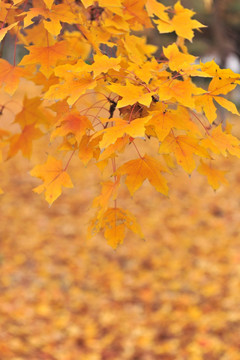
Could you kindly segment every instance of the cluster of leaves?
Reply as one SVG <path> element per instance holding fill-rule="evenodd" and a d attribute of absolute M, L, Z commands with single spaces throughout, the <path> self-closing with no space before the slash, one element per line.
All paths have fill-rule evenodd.
<path fill-rule="evenodd" d="M 125 183 L 132 196 L 146 179 L 162 194 L 168 195 L 168 185 L 164 173 L 172 173 L 178 164 L 190 175 L 195 168 L 206 177 L 214 189 L 226 182 L 223 171 L 214 168 L 213 161 L 217 156 L 230 154 L 240 157 L 240 141 L 232 135 L 230 125 L 224 127 L 217 120 L 216 103 L 239 116 L 236 106 L 224 97 L 240 83 L 240 75 L 228 70 L 221 69 L 214 61 L 206 63 L 196 63 L 196 57 L 188 53 L 185 41 L 193 41 L 194 31 L 205 26 L 193 19 L 194 12 L 183 7 L 179 1 L 173 7 L 167 7 L 155 0 L 101 0 L 97 1 L 87 0 L 78 1 L 66 0 L 59 1 L 49 0 L 15 0 L 7 1 L 1 0 L 0 20 L 1 24 L 0 39 L 3 45 L 6 32 L 13 34 L 15 41 L 13 64 L 0 58 L 0 82 L 5 92 L 13 96 L 19 85 L 20 78 L 24 78 L 41 87 L 42 95 L 34 98 L 24 97 L 21 111 L 17 114 L 14 121 L 19 127 L 19 133 L 11 133 L 5 129 L 0 130 L 1 148 L 7 149 L 6 158 L 11 158 L 19 152 L 31 159 L 33 142 L 43 136 L 48 137 L 52 145 L 52 152 L 43 164 L 37 164 L 31 171 L 31 175 L 42 179 L 42 184 L 33 190 L 37 193 L 45 192 L 45 197 L 50 206 L 60 195 L 63 187 L 74 187 L 68 170 L 73 156 L 78 156 L 86 167 L 92 160 L 110 178 L 103 181 L 100 195 L 94 199 L 93 206 L 97 211 L 89 229 L 91 236 L 102 230 L 109 244 L 115 248 L 123 241 L 127 228 L 143 237 L 139 226 L 131 213 L 117 205 L 120 184 Z M 145 29 L 156 27 L 162 33 L 176 32 L 176 42 L 164 48 L 159 61 L 154 57 L 157 47 L 149 44 L 141 32 Z M 153 156 L 142 151 L 141 144 L 158 140 L 159 145 L 157 153 Z M 23 44 L 29 53 L 16 65 L 16 44 Z M 193 80 L 200 77 L 209 79 L 208 89 L 197 86 Z M 126 160 L 121 154 L 127 154 L 130 147 L 136 149 L 136 158 Z M 1 104 L 3 112 L 7 104 Z"/>

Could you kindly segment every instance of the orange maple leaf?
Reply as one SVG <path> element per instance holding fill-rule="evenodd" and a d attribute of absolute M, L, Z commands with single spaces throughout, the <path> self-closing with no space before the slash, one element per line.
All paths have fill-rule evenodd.
<path fill-rule="evenodd" d="M 230 134 L 227 134 L 222 131 L 222 129 L 221 125 L 220 125 L 213 129 L 211 134 L 207 138 L 202 140 L 201 143 L 202 146 L 209 149 L 213 152 L 217 154 L 222 154 L 223 156 L 227 156 L 227 152 L 240 158 L 240 143 L 239 139 Z"/>
<path fill-rule="evenodd" d="M 78 154 L 80 159 L 83 163 L 86 166 L 90 160 L 94 158 L 97 159 L 99 158 L 100 150 L 98 146 L 100 139 L 98 138 L 94 138 L 93 140 L 93 137 L 88 135 L 83 135 L 83 136 L 79 145 L 79 152 Z"/>
<path fill-rule="evenodd" d="M 22 77 L 26 76 L 27 72 L 25 69 L 15 66 L 12 65 L 7 61 L 3 59 L 0 59 L 0 85 L 5 84 L 4 89 L 8 94 L 13 95 L 17 88 L 21 77 Z"/>
<path fill-rule="evenodd" d="M 57 137 L 58 136 L 65 136 L 70 134 L 74 135 L 78 143 L 80 142 L 87 129 L 93 129 L 90 120 L 85 116 L 83 116 L 76 112 L 72 112 L 68 114 L 67 114 L 60 118 L 56 125 L 56 129 L 52 132 L 51 136 L 51 140 Z"/>
<path fill-rule="evenodd" d="M 219 187 L 221 183 L 225 185 L 229 184 L 228 183 L 224 176 L 226 172 L 227 171 L 223 171 L 216 169 L 213 168 L 202 161 L 197 169 L 197 170 L 199 173 L 206 176 L 209 184 L 211 185 L 214 190 L 217 190 Z"/>
<path fill-rule="evenodd" d="M 42 102 L 40 98 L 41 97 L 28 98 L 26 95 L 23 100 L 22 109 L 16 116 L 14 122 L 17 123 L 23 128 L 27 125 L 34 124 L 34 123 L 39 124 L 44 124 L 47 128 L 51 126 L 51 122 L 52 123 L 54 118 L 50 111 L 42 106 Z"/>
<path fill-rule="evenodd" d="M 9 139 L 10 143 L 10 147 L 8 155 L 8 159 L 14 156 L 18 151 L 22 151 L 23 156 L 29 158 L 31 157 L 32 151 L 32 145 L 33 141 L 41 137 L 43 134 L 39 129 L 35 127 L 35 124 L 31 124 L 25 126 L 20 134 L 16 134 L 14 135 Z"/>
<path fill-rule="evenodd" d="M 68 188 L 72 188 L 73 186 L 72 182 L 69 175 L 65 170 L 62 165 L 62 161 L 58 160 L 51 156 L 49 156 L 45 164 L 37 165 L 31 170 L 30 174 L 35 177 L 42 179 L 44 183 L 32 190 L 37 193 L 41 193 L 45 190 L 45 199 L 50 205 L 61 195 L 63 186 Z"/>
<path fill-rule="evenodd" d="M 116 172 L 116 174 L 121 175 L 127 175 L 125 182 L 128 188 L 131 195 L 133 195 L 135 191 L 139 189 L 145 179 L 148 179 L 150 183 L 154 186 L 156 190 L 165 195 L 169 194 L 168 193 L 168 188 L 166 179 L 162 176 L 161 172 L 169 172 L 169 170 L 164 166 L 156 159 L 147 155 L 141 158 L 129 161 L 122 165 Z"/>
<path fill-rule="evenodd" d="M 138 235 L 142 238 L 145 236 L 143 235 L 139 225 L 137 223 L 135 218 L 129 211 L 118 208 L 108 208 L 104 213 L 101 218 L 94 218 L 91 223 L 89 227 L 89 235 L 94 235 L 98 233 L 98 232 L 102 230 L 104 231 L 104 235 L 109 245 L 116 249 L 123 241 L 125 236 L 126 228 L 130 229 L 132 231 Z"/>
<path fill-rule="evenodd" d="M 29 55 L 25 55 L 19 64 L 20 66 L 24 65 L 35 64 L 41 64 L 39 69 L 48 79 L 54 71 L 54 69 L 58 61 L 61 60 L 67 56 L 67 45 L 65 41 L 61 41 L 50 46 L 36 46 L 34 45 L 26 47 L 29 51 Z"/>
<path fill-rule="evenodd" d="M 107 181 L 102 183 L 102 189 L 101 194 L 94 199 L 93 203 L 93 207 L 100 208 L 100 210 L 97 215 L 99 219 L 102 215 L 107 209 L 110 200 L 112 197 L 112 200 L 116 200 L 120 183 L 120 176 L 118 176 L 114 182 L 112 181 Z"/>

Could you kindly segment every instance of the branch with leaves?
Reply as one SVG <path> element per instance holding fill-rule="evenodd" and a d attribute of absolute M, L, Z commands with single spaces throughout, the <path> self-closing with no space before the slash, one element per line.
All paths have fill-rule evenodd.
<path fill-rule="evenodd" d="M 97 213 L 89 225 L 89 235 L 95 235 L 102 230 L 109 244 L 115 249 L 122 242 L 128 229 L 143 237 L 142 232 L 134 216 L 128 211 L 118 206 L 119 188 L 125 183 L 132 197 L 146 179 L 160 194 L 167 195 L 169 191 L 165 173 L 172 174 L 178 165 L 190 175 L 195 169 L 204 175 L 214 190 L 227 182 L 224 176 L 225 172 L 214 167 L 216 157 L 232 155 L 240 157 L 240 141 L 232 135 L 230 125 L 223 127 L 217 118 L 216 104 L 239 116 L 236 106 L 224 97 L 240 83 L 240 75 L 228 69 L 221 69 L 213 60 L 204 64 L 188 52 L 186 43 L 193 40 L 195 31 L 205 27 L 192 17 L 196 14 L 192 10 L 184 8 L 179 1 L 172 7 L 164 5 L 156 0 L 116 0 L 112 2 L 105 0 L 60 1 L 48 0 L 0 0 L 0 40 L 5 47 L 4 37 L 9 32 L 15 40 L 12 63 L 0 58 L 0 84 L 4 92 L 10 95 L 13 102 L 22 77 L 41 89 L 41 95 L 34 97 L 24 96 L 20 110 L 15 116 L 14 122 L 18 127 L 18 133 L 11 132 L 3 127 L 0 131 L 1 150 L 5 161 L 19 153 L 32 160 L 33 143 L 43 136 L 52 144 L 52 152 L 42 164 L 34 164 L 31 175 L 43 181 L 34 191 L 38 194 L 44 192 L 46 200 L 50 205 L 61 195 L 63 187 L 73 187 L 71 176 L 71 159 L 76 156 L 87 167 L 92 162 L 109 174 L 109 180 L 103 181 L 101 193 L 92 201 Z M 146 28 L 156 28 L 160 34 L 175 32 L 177 41 L 164 47 L 161 60 L 155 59 L 156 46 L 149 44 L 142 34 Z M 150 145 L 152 141 L 159 141 L 158 152 L 153 156 L 141 150 L 141 143 Z M 27 53 L 17 65 L 16 51 L 19 46 L 24 47 Z M 199 86 L 198 78 L 203 78 L 208 85 L 205 89 Z M 126 160 L 129 150 L 135 148 L 135 157 Z M 1 115 L 7 109 L 7 103 L 1 103 Z M 68 160 L 63 162 L 66 155 Z"/>

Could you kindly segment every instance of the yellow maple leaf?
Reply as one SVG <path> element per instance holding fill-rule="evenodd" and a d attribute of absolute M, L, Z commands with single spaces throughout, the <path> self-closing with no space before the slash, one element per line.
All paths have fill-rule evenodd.
<path fill-rule="evenodd" d="M 214 60 L 211 60 L 211 61 L 204 63 L 200 62 L 200 64 L 202 71 L 208 74 L 213 77 L 215 77 L 217 76 L 223 79 L 238 79 L 240 78 L 240 74 L 238 74 L 234 72 L 230 69 L 222 69 L 216 64 Z"/>
<path fill-rule="evenodd" d="M 35 166 L 30 172 L 31 176 L 37 177 L 43 180 L 43 184 L 33 189 L 34 192 L 39 193 L 45 191 L 45 199 L 50 205 L 61 195 L 63 186 L 68 188 L 72 188 L 73 186 L 72 182 L 69 175 L 63 168 L 61 159 L 60 161 L 51 156 L 48 156 L 46 163 Z"/>
<path fill-rule="evenodd" d="M 65 80 L 55 85 L 50 86 L 49 90 L 44 94 L 44 98 L 50 100 L 61 100 L 67 98 L 67 103 L 71 106 L 76 103 L 80 96 L 84 94 L 88 90 L 93 89 L 97 84 L 95 80 L 93 79 L 91 74 L 85 73 L 78 76 L 76 74 L 68 73 L 66 68 L 63 73 L 60 65 L 55 71 L 56 75 L 63 78 Z"/>
<path fill-rule="evenodd" d="M 188 173 L 191 174 L 194 169 L 195 169 L 196 165 L 195 161 L 193 157 L 194 153 L 200 157 L 211 158 L 206 150 L 206 149 L 199 144 L 199 140 L 195 138 L 189 137 L 185 135 L 180 135 L 176 137 L 170 133 L 167 138 L 166 137 L 160 146 L 159 153 L 164 154 L 169 154 L 173 153 L 175 155 L 177 163 Z"/>
<path fill-rule="evenodd" d="M 167 48 L 163 47 L 163 52 L 167 59 L 169 59 L 169 68 L 173 71 L 178 71 L 188 69 L 192 63 L 193 64 L 195 62 L 196 58 L 195 56 L 189 54 L 185 54 L 179 51 L 178 46 L 174 43 L 170 45 Z"/>
<path fill-rule="evenodd" d="M 139 1 L 133 0 L 127 0 L 123 1 L 124 11 L 124 16 L 127 20 L 130 25 L 130 29 L 137 31 L 142 30 L 147 28 L 151 28 L 153 27 L 150 19 L 147 15 L 145 8 L 146 0 L 137 0 Z"/>
<path fill-rule="evenodd" d="M 54 36 L 58 36 L 62 28 L 61 21 L 67 23 L 72 24 L 77 22 L 77 19 L 71 9 L 67 4 L 60 4 L 58 5 L 53 5 L 51 9 L 45 8 L 34 7 L 30 8 L 27 12 L 22 13 L 21 15 L 26 15 L 24 18 L 24 27 L 28 27 L 34 23 L 33 19 L 41 15 L 44 19 L 43 22 L 44 27 L 48 32 Z"/>
<path fill-rule="evenodd" d="M 129 137 L 128 135 L 124 135 L 123 137 L 117 139 L 115 143 L 113 144 L 111 144 L 105 148 L 103 152 L 102 151 L 99 157 L 99 161 L 102 161 L 109 158 L 110 157 L 115 157 L 117 152 L 122 152 L 125 148 L 128 143 L 129 145 Z"/>
<path fill-rule="evenodd" d="M 220 105 L 232 113 L 236 115 L 240 116 L 240 115 L 235 104 L 232 102 L 222 97 L 217 96 L 215 97 L 215 96 L 213 97 L 215 101 L 219 103 L 219 105 Z"/>
<path fill-rule="evenodd" d="M 156 15 L 159 18 L 153 20 L 157 26 L 159 33 L 166 33 L 175 31 L 178 36 L 191 41 L 194 35 L 193 29 L 199 29 L 206 26 L 196 20 L 191 17 L 196 13 L 191 10 L 184 8 L 179 1 L 175 4 L 174 9 L 174 15 L 171 20 L 169 16 L 166 12 L 168 8 L 160 4 L 156 1 L 152 0 L 147 0 L 146 7 L 148 12 L 150 16 Z"/>
<path fill-rule="evenodd" d="M 131 195 L 133 195 L 135 191 L 139 189 L 142 184 L 144 180 L 148 179 L 150 183 L 154 186 L 156 190 L 165 195 L 169 194 L 168 193 L 168 188 L 166 179 L 162 176 L 161 172 L 167 172 L 169 171 L 166 167 L 162 165 L 160 161 L 152 157 L 146 155 L 142 158 L 129 161 L 122 165 L 116 172 L 116 174 L 121 175 L 127 175 L 125 182 L 128 188 Z"/>
<path fill-rule="evenodd" d="M 139 103 L 148 107 L 149 107 L 152 101 L 152 97 L 153 93 L 151 92 L 144 93 L 144 92 L 143 88 L 138 85 L 131 84 L 127 79 L 126 84 L 127 85 L 116 84 L 108 85 L 107 87 L 110 91 L 115 93 L 119 95 L 122 99 L 118 101 L 117 107 L 119 108 L 134 104 L 138 102 Z"/>
<path fill-rule="evenodd" d="M 145 63 L 146 59 L 146 54 L 152 54 L 156 52 L 157 51 L 157 47 L 146 43 L 146 38 L 142 37 L 141 38 L 134 35 L 132 35 L 126 34 L 123 41 L 123 44 L 127 52 L 126 54 L 131 61 L 136 64 L 141 65 Z"/>
<path fill-rule="evenodd" d="M 156 15 L 159 18 L 163 20 L 168 21 L 170 20 L 167 11 L 170 7 L 167 7 L 156 0 L 147 0 L 146 3 L 146 8 L 149 15 L 150 16 Z"/>
<path fill-rule="evenodd" d="M 222 106 L 234 114 L 240 115 L 235 105 L 235 104 L 224 98 L 216 95 L 222 94 L 224 95 L 229 93 L 230 91 L 234 90 L 237 84 L 233 82 L 232 78 L 224 78 L 214 77 L 211 81 L 208 88 L 208 92 L 196 98 L 196 106 L 200 106 L 203 109 L 206 116 L 210 123 L 211 123 L 217 118 L 216 107 L 213 100 L 214 100 Z"/>
<path fill-rule="evenodd" d="M 231 154 L 236 156 L 240 158 L 240 142 L 237 138 L 230 134 L 224 133 L 222 129 L 221 125 L 220 125 L 213 129 L 211 134 L 205 139 L 201 140 L 201 145 L 205 147 L 206 148 L 208 148 L 213 152 L 217 154 L 222 154 L 223 156 L 227 156 L 227 151 Z"/>
<path fill-rule="evenodd" d="M 211 185 L 214 190 L 218 189 L 221 183 L 225 185 L 229 184 L 228 183 L 224 176 L 226 172 L 227 171 L 223 171 L 215 169 L 208 165 L 202 161 L 201 162 L 198 168 L 197 169 L 199 173 L 206 176 L 209 184 Z"/>
<path fill-rule="evenodd" d="M 159 141 L 163 141 L 167 135 L 168 135 L 172 128 L 183 130 L 187 131 L 193 134 L 201 135 L 201 134 L 198 128 L 190 119 L 189 114 L 187 110 L 183 108 L 179 108 L 178 110 L 173 110 L 169 109 L 162 111 L 159 109 L 152 112 L 153 116 L 146 125 L 146 128 L 154 131 Z"/>
<path fill-rule="evenodd" d="M 149 15 L 149 16 L 153 17 L 154 15 L 159 18 L 157 19 L 153 19 L 154 22 L 157 26 L 159 32 L 162 33 L 166 33 L 174 31 L 174 28 L 171 22 L 171 20 L 167 12 L 169 9 L 169 7 L 166 7 L 162 4 L 155 0 L 147 0 L 146 3 L 146 9 Z"/>
<path fill-rule="evenodd" d="M 108 208 L 104 213 L 100 219 L 96 217 L 93 219 L 89 227 L 89 235 L 91 236 L 96 235 L 99 231 L 104 230 L 104 236 L 111 247 L 115 249 L 121 244 L 122 244 L 124 239 L 127 228 L 132 231 L 138 235 L 142 238 L 145 236 L 143 235 L 139 225 L 137 223 L 135 218 L 129 211 L 118 208 Z"/>
<path fill-rule="evenodd" d="M 193 29 L 199 29 L 206 26 L 194 19 L 190 19 L 192 18 L 192 16 L 196 13 L 191 10 L 184 8 L 181 4 L 179 0 L 174 6 L 175 14 L 172 19 L 171 22 L 177 35 L 184 38 L 190 40 L 191 42 L 194 35 Z"/>
<path fill-rule="evenodd" d="M 150 120 L 151 116 L 141 118 L 132 120 L 133 121 L 129 122 L 120 118 L 113 118 L 112 117 L 111 122 L 114 121 L 115 125 L 97 132 L 96 135 L 97 136 L 103 133 L 103 137 L 99 144 L 99 145 L 101 149 L 106 148 L 110 145 L 115 143 L 118 138 L 121 138 L 126 134 L 134 138 L 139 137 L 143 137 L 145 134 L 145 124 Z M 109 122 L 111 121 L 107 119 L 102 119 L 102 121 Z"/>
<path fill-rule="evenodd" d="M 94 77 L 96 77 L 103 72 L 104 73 L 108 72 L 110 69 L 114 69 L 115 71 L 119 71 L 120 69 L 120 67 L 121 57 L 113 58 L 109 58 L 108 56 L 104 55 L 100 55 L 96 54 L 94 57 L 94 63 L 90 66 L 90 70 L 93 71 L 94 75 Z"/>
<path fill-rule="evenodd" d="M 102 183 L 102 189 L 101 194 L 94 199 L 93 203 L 93 207 L 100 208 L 100 210 L 97 215 L 100 218 L 105 211 L 107 210 L 110 199 L 112 198 L 112 200 L 116 200 L 120 183 L 120 176 L 117 176 L 114 182 L 112 181 L 107 181 Z"/>
<path fill-rule="evenodd" d="M 169 100 L 174 99 L 182 105 L 183 105 L 192 109 L 195 107 L 195 99 L 193 95 L 201 94 L 206 92 L 206 91 L 198 87 L 194 84 L 192 83 L 191 79 L 189 79 L 185 81 L 174 80 L 170 81 L 170 83 L 164 81 L 162 85 L 161 83 L 158 92 L 158 94 L 160 99 L 165 101 Z"/>
<path fill-rule="evenodd" d="M 225 95 L 229 93 L 230 91 L 234 90 L 237 84 L 230 78 L 226 78 L 214 77 L 211 81 L 208 88 L 208 93 L 214 96 L 222 94 L 220 95 Z"/>

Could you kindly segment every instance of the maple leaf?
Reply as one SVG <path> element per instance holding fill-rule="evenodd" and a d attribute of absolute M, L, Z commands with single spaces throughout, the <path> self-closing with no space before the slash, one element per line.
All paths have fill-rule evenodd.
<path fill-rule="evenodd" d="M 13 122 L 18 123 L 23 129 L 26 125 L 35 124 L 33 123 L 40 124 L 44 124 L 47 128 L 51 125 L 51 121 L 52 123 L 54 118 L 53 115 L 47 109 L 42 106 L 42 102 L 40 98 L 41 97 L 28 98 L 26 95 L 23 100 L 22 109 L 15 117 L 15 121 Z"/>
<path fill-rule="evenodd" d="M 62 74 L 59 66 L 55 71 L 56 74 L 63 77 L 65 81 L 54 85 L 50 86 L 49 90 L 44 94 L 44 98 L 50 100 L 61 100 L 67 98 L 67 103 L 71 106 L 76 103 L 80 96 L 84 94 L 88 90 L 93 89 L 97 85 L 96 81 L 92 78 L 91 74 L 85 73 L 78 76 L 74 74 L 68 73 L 67 72 Z"/>
<path fill-rule="evenodd" d="M 152 92 L 144 93 L 143 88 L 142 88 L 137 85 L 135 85 L 131 84 L 127 79 L 126 84 L 126 85 L 115 84 L 109 85 L 107 87 L 110 91 L 115 93 L 119 95 L 122 99 L 118 101 L 117 107 L 119 108 L 134 104 L 138 102 L 139 103 L 148 107 L 151 103 L 152 101 L 152 97 L 153 93 Z"/>
<path fill-rule="evenodd" d="M 0 59 L 0 85 L 5 84 L 4 89 L 8 94 L 13 95 L 17 88 L 21 77 L 25 77 L 27 73 L 25 69 L 11 65 L 9 62 L 3 59 Z"/>
<path fill-rule="evenodd" d="M 174 9 L 174 15 L 171 20 L 166 12 L 166 10 L 169 8 L 161 6 L 162 5 L 153 0 L 147 0 L 147 9 L 150 15 L 150 16 L 155 15 L 160 19 L 154 19 L 154 23 L 156 24 L 159 32 L 162 33 L 166 33 L 175 31 L 178 36 L 191 41 L 194 35 L 193 29 L 199 29 L 206 26 L 196 20 L 191 18 L 196 13 L 191 10 L 184 8 L 179 1 L 175 4 Z"/>
<path fill-rule="evenodd" d="M 216 64 L 214 60 L 204 63 L 200 62 L 200 65 L 203 72 L 208 74 L 213 77 L 217 77 L 216 76 L 223 79 L 238 79 L 240 78 L 240 74 L 238 74 L 234 72 L 230 69 L 222 69 Z"/>
<path fill-rule="evenodd" d="M 155 0 L 147 0 L 146 3 L 146 8 L 149 15 L 149 16 L 153 17 L 154 15 L 160 19 L 155 19 L 153 20 L 157 27 L 160 33 L 166 33 L 174 31 L 174 28 L 171 22 L 171 20 L 167 12 L 169 9 L 169 7 L 166 7 L 162 4 Z"/>
<path fill-rule="evenodd" d="M 121 177 L 117 176 L 114 182 L 110 181 L 105 181 L 107 182 L 102 183 L 102 189 L 101 194 L 94 199 L 93 203 L 93 207 L 100 208 L 100 210 L 97 216 L 101 219 L 102 214 L 107 210 L 110 199 L 112 198 L 112 200 L 116 200 L 120 183 L 120 178 Z"/>
<path fill-rule="evenodd" d="M 110 144 L 103 152 L 102 151 L 99 157 L 99 161 L 102 161 L 107 159 L 110 157 L 115 157 L 117 152 L 121 152 L 125 149 L 126 145 L 130 143 L 129 137 L 128 135 L 124 135 L 123 137 L 117 139 L 115 143 L 114 144 Z"/>
<path fill-rule="evenodd" d="M 217 190 L 219 187 L 221 183 L 225 185 L 229 184 L 228 183 L 224 176 L 226 172 L 227 171 L 223 171 L 215 169 L 208 165 L 202 161 L 201 162 L 198 168 L 197 169 L 199 173 L 206 176 L 209 184 L 211 185 L 214 190 Z"/>
<path fill-rule="evenodd" d="M 113 70 L 118 71 L 120 70 L 120 67 L 121 57 L 114 58 L 110 58 L 105 55 L 100 55 L 96 54 L 94 57 L 94 62 L 90 67 L 91 71 L 93 71 L 94 75 L 94 77 L 96 77 L 102 73 L 106 73 L 107 72 L 111 69 L 115 69 Z"/>
<path fill-rule="evenodd" d="M 149 15 L 150 16 L 156 15 L 159 18 L 168 22 L 170 21 L 169 16 L 167 12 L 170 8 L 171 7 L 167 7 L 159 2 L 155 0 L 147 0 L 146 3 L 146 8 Z"/>
<path fill-rule="evenodd" d="M 139 64 L 129 62 L 127 71 L 128 70 L 130 74 L 134 74 L 136 78 L 137 79 L 141 79 L 144 83 L 148 84 L 153 77 L 161 70 L 162 64 L 158 64 L 155 58 L 153 58 L 147 62 L 143 62 L 145 63 L 139 65 Z M 169 76 L 169 73 L 167 73 L 167 76 Z"/>
<path fill-rule="evenodd" d="M 240 116 L 235 104 L 226 99 L 217 95 L 222 94 L 224 95 L 235 89 L 236 85 L 231 78 L 222 78 L 216 77 L 211 80 L 208 88 L 208 92 L 196 99 L 196 106 L 200 106 L 203 109 L 206 116 L 210 123 L 211 123 L 216 119 L 217 115 L 216 111 L 216 107 L 213 100 L 214 100 L 222 106 L 234 114 L 238 115 Z"/>
<path fill-rule="evenodd" d="M 18 151 L 22 151 L 23 156 L 29 158 L 31 157 L 32 151 L 32 145 L 33 141 L 41 137 L 43 134 L 39 129 L 35 127 L 35 124 L 31 124 L 25 126 L 20 134 L 16 134 L 14 135 L 9 139 L 10 143 L 10 147 L 8 155 L 8 159 L 14 156 Z"/>
<path fill-rule="evenodd" d="M 36 46 L 34 45 L 26 47 L 29 51 L 29 55 L 25 55 L 19 64 L 20 66 L 24 65 L 35 64 L 41 64 L 39 69 L 48 79 L 52 73 L 57 63 L 60 59 L 66 58 L 67 45 L 65 41 L 61 41 L 50 46 Z"/>
<path fill-rule="evenodd" d="M 104 213 L 101 218 L 94 218 L 91 223 L 89 227 L 89 235 L 96 235 L 99 231 L 104 230 L 104 236 L 111 247 L 115 250 L 123 241 L 125 236 L 126 228 L 130 229 L 132 231 L 138 235 L 142 238 L 144 238 L 140 227 L 137 223 L 135 218 L 129 211 L 118 208 L 108 208 Z"/>
<path fill-rule="evenodd" d="M 209 154 L 204 147 L 199 144 L 199 140 L 194 138 L 183 135 L 176 136 L 169 134 L 164 140 L 160 146 L 159 153 L 164 154 L 168 154 L 173 153 L 175 156 L 178 164 L 182 166 L 185 171 L 190 174 L 195 169 L 196 165 L 193 155 L 195 154 L 201 157 L 210 158 Z"/>
<path fill-rule="evenodd" d="M 240 158 L 240 143 L 239 139 L 230 134 L 227 134 L 222 131 L 222 129 L 221 125 L 220 125 L 213 129 L 211 134 L 207 138 L 202 140 L 201 143 L 202 146 L 209 149 L 213 152 L 217 154 L 222 154 L 223 156 L 227 156 L 227 151 L 231 154 L 236 156 Z"/>
<path fill-rule="evenodd" d="M 191 79 L 189 79 L 185 81 L 180 81 L 175 79 L 170 82 L 171 83 L 163 82 L 160 86 L 158 93 L 160 99 L 165 101 L 169 100 L 174 99 L 182 105 L 183 105 L 192 109 L 195 107 L 195 98 L 192 96 L 195 95 L 202 94 L 206 92 L 206 91 L 198 87 L 194 84 L 192 83 Z"/>
<path fill-rule="evenodd" d="M 165 195 L 169 194 L 168 193 L 168 188 L 166 180 L 162 175 L 161 172 L 168 172 L 169 170 L 164 166 L 156 159 L 147 155 L 141 158 L 129 161 L 122 165 L 116 172 L 116 174 L 121 175 L 127 175 L 125 182 L 128 188 L 131 195 L 133 195 L 135 191 L 139 189 L 145 179 L 148 179 L 150 183 L 154 186 L 156 190 Z"/>
<path fill-rule="evenodd" d="M 33 191 L 39 194 L 45 191 L 45 196 L 46 200 L 50 205 L 61 195 L 63 186 L 68 188 L 72 188 L 73 186 L 72 182 L 69 175 L 63 168 L 61 159 L 60 161 L 51 156 L 48 156 L 46 163 L 40 165 L 36 165 L 30 172 L 31 176 L 37 177 L 43 180 L 43 184 L 33 189 Z"/>
<path fill-rule="evenodd" d="M 142 30 L 148 28 L 152 28 L 151 20 L 148 17 L 146 12 L 144 8 L 146 1 L 147 0 L 137 0 L 139 1 L 131 0 L 125 0 L 124 2 L 123 0 L 124 12 L 124 16 L 127 20 L 130 25 L 131 29 L 137 31 Z"/>
<path fill-rule="evenodd" d="M 163 52 L 166 58 L 169 59 L 169 64 L 168 62 L 169 68 L 173 71 L 178 71 L 188 69 L 192 63 L 193 64 L 195 62 L 196 58 L 195 56 L 189 54 L 185 54 L 179 51 L 178 47 L 177 47 L 176 43 L 170 44 L 167 48 L 163 47 Z"/>
<path fill-rule="evenodd" d="M 58 5 L 52 5 L 51 9 L 34 7 L 23 13 L 20 15 L 26 15 L 24 19 L 24 27 L 28 27 L 28 26 L 32 25 L 33 21 L 32 19 L 38 17 L 39 15 L 46 19 L 43 22 L 44 26 L 47 31 L 54 36 L 58 36 L 62 28 L 61 22 L 66 22 L 64 23 L 72 24 L 77 22 L 77 18 L 76 18 L 71 10 L 70 6 L 66 4 L 60 4 Z"/>
<path fill-rule="evenodd" d="M 112 118 L 110 122 L 114 121 L 115 125 L 111 127 L 101 130 L 96 133 L 97 136 L 103 133 L 104 133 L 103 137 L 99 144 L 100 148 L 106 148 L 110 145 L 115 143 L 118 138 L 121 138 L 126 134 L 134 138 L 139 137 L 143 137 L 145 134 L 145 125 L 149 120 L 152 116 L 148 116 L 146 117 L 132 120 L 130 123 L 127 121 L 120 118 Z M 109 122 L 109 119 L 102 119 L 102 122 Z"/>
<path fill-rule="evenodd" d="M 78 143 L 80 142 L 87 129 L 93 129 L 92 126 L 91 122 L 89 120 L 86 116 L 82 116 L 78 113 L 76 112 L 72 112 L 70 113 L 65 115 L 59 119 L 56 125 L 56 129 L 52 132 L 51 136 L 51 140 L 57 137 L 58 136 L 65 136 L 71 134 L 75 137 Z"/>
<path fill-rule="evenodd" d="M 192 134 L 201 135 L 201 134 L 197 126 L 190 120 L 189 115 L 185 108 L 174 110 L 158 109 L 151 113 L 154 115 L 146 125 L 148 132 L 150 128 L 155 133 L 159 141 L 163 141 L 165 138 L 173 128 L 190 132 Z"/>
<path fill-rule="evenodd" d="M 132 62 L 139 65 L 143 65 L 146 60 L 146 54 L 152 54 L 156 52 L 157 51 L 157 47 L 153 45 L 147 44 L 146 45 L 146 40 L 144 37 L 140 38 L 136 36 L 132 35 L 126 34 L 123 41 L 123 44 L 127 52 L 127 55 Z"/>
<path fill-rule="evenodd" d="M 177 35 L 191 41 L 194 35 L 193 29 L 199 29 L 206 26 L 194 19 L 190 19 L 192 18 L 192 16 L 196 13 L 191 10 L 184 8 L 181 4 L 179 0 L 174 6 L 175 14 L 173 17 L 171 22 Z"/>
<path fill-rule="evenodd" d="M 93 137 L 88 135 L 84 135 L 81 140 L 80 144 L 79 145 L 79 152 L 78 154 L 80 159 L 83 163 L 86 166 L 90 160 L 94 158 L 97 159 L 99 158 L 100 150 L 98 146 L 101 136 L 99 139 L 98 137 L 93 139 Z"/>

